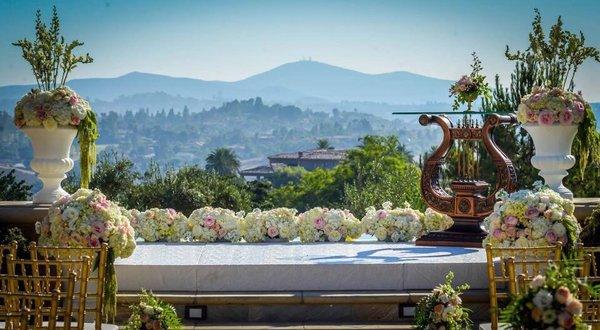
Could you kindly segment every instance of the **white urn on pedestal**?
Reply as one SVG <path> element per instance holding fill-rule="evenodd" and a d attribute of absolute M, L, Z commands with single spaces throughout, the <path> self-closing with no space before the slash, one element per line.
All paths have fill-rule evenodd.
<path fill-rule="evenodd" d="M 24 128 L 22 129 L 31 141 L 33 149 L 33 159 L 31 162 L 31 167 L 37 174 L 38 178 L 42 181 L 43 185 L 42 189 L 33 196 L 33 203 L 46 204 L 53 203 L 61 197 L 68 194 L 61 186 L 61 183 L 66 177 L 65 173 L 69 171 L 73 168 L 74 163 L 70 156 L 70 150 L 74 139 L 77 133 L 77 129 L 73 128 L 63 128 L 61 127 L 51 130 L 41 127 L 39 128 Z"/>
<path fill-rule="evenodd" d="M 544 126 L 535 124 L 525 124 L 521 126 L 531 135 L 535 148 L 535 154 L 530 161 L 535 168 L 540 170 L 539 175 L 544 178 L 545 184 L 558 193 L 564 198 L 573 199 L 573 194 L 568 188 L 563 185 L 562 181 L 568 174 L 567 170 L 571 168 L 575 165 L 576 159 L 571 153 L 571 148 L 573 141 L 578 129 L 578 125 L 561 125 L 557 124 L 548 126 Z"/>

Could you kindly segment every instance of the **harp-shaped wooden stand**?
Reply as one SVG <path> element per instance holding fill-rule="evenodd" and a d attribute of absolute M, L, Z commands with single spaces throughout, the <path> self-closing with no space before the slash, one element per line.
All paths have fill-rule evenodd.
<path fill-rule="evenodd" d="M 485 231 L 481 229 L 480 222 L 493 211 L 495 200 L 495 194 L 501 189 L 511 192 L 516 189 L 517 178 L 515 169 L 512 163 L 493 141 L 492 132 L 494 127 L 504 124 L 516 124 L 516 117 L 511 115 L 488 114 L 482 127 L 454 127 L 451 121 L 445 116 L 429 115 L 421 115 L 418 122 L 424 126 L 434 123 L 441 127 L 443 134 L 443 139 L 441 144 L 426 161 L 422 172 L 421 185 L 422 195 L 428 206 L 439 212 L 446 214 L 453 218 L 455 224 L 447 230 L 429 233 L 416 241 L 416 245 L 447 246 L 481 247 L 483 238 L 487 235 Z M 463 179 L 455 180 L 450 184 L 453 194 L 449 193 L 440 186 L 439 179 L 441 167 L 445 164 L 446 157 L 454 140 L 481 140 L 495 165 L 497 182 L 496 188 L 485 197 L 489 184 L 485 181 L 469 179 Z"/>

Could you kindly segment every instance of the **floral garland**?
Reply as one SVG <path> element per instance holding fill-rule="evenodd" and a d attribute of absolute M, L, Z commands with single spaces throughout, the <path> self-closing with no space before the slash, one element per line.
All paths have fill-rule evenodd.
<path fill-rule="evenodd" d="M 192 212 L 188 219 L 180 223 L 181 226 L 180 231 L 182 232 L 181 237 L 185 240 L 189 241 L 206 242 L 224 241 L 235 242 L 239 242 L 241 238 L 240 228 L 239 224 L 241 220 L 242 213 L 236 213 L 231 210 L 219 208 L 203 207 Z"/>
<path fill-rule="evenodd" d="M 130 306 L 131 314 L 125 327 L 128 330 L 165 330 L 172 329 L 174 330 L 182 328 L 182 323 L 177 314 L 175 308 L 171 305 L 164 302 L 155 297 L 152 293 L 142 290 L 140 297 L 140 301 L 138 304 Z"/>
<path fill-rule="evenodd" d="M 459 295 L 470 288 L 468 284 L 464 284 L 455 288 L 451 285 L 454 278 L 453 272 L 449 272 L 445 278 L 445 282 L 433 289 L 432 294 L 425 297 L 420 300 L 416 308 L 415 315 L 415 325 L 417 329 L 426 330 L 437 330 L 441 329 L 452 330 L 458 330 L 469 329 L 473 326 L 469 316 L 470 311 L 462 306 L 462 300 Z"/>
<path fill-rule="evenodd" d="M 405 204 L 403 208 L 392 208 L 392 202 L 386 202 L 382 204 L 383 208 L 378 210 L 372 206 L 366 209 L 366 214 L 362 219 L 363 228 L 366 233 L 375 236 L 379 241 L 404 242 L 409 242 L 414 240 L 422 235 L 424 231 L 422 220 L 423 214 L 416 210 L 411 209 L 409 204 Z"/>
<path fill-rule="evenodd" d="M 148 242 L 162 241 L 173 242 L 177 242 L 181 240 L 181 224 L 186 222 L 187 218 L 181 213 L 170 208 L 164 209 L 153 208 L 142 212 L 135 210 L 131 210 L 131 224 L 135 231 L 136 237 L 142 238 Z"/>
<path fill-rule="evenodd" d="M 350 239 L 355 239 L 359 237 L 361 233 L 360 222 L 347 210 L 330 209 L 317 207 L 309 210 L 299 215 L 298 228 L 300 240 L 303 242 L 326 242 L 324 241 L 335 242 L 344 241 Z"/>
<path fill-rule="evenodd" d="M 29 92 L 18 101 L 15 108 L 14 123 L 18 128 L 33 128 L 42 127 L 49 130 L 53 130 L 59 128 L 76 128 L 80 150 L 81 186 L 86 189 L 90 183 L 92 169 L 96 162 L 96 151 L 95 142 L 99 136 L 96 117 L 88 102 L 65 85 L 52 90 L 46 91 L 35 89 Z"/>
<path fill-rule="evenodd" d="M 273 240 L 278 240 L 287 241 L 292 240 L 297 237 L 297 210 L 288 208 L 277 208 L 272 210 L 263 211 L 256 209 L 246 215 L 241 223 L 242 235 L 247 242 L 259 242 Z"/>
<path fill-rule="evenodd" d="M 553 265 L 547 269 L 546 276 L 538 275 L 532 280 L 525 292 L 514 298 L 508 306 L 501 313 L 501 321 L 519 329 L 585 329 L 589 328 L 582 322 L 581 316 L 583 309 L 583 305 L 576 297 L 580 283 L 576 280 L 575 267 L 560 267 Z"/>
<path fill-rule="evenodd" d="M 75 247 L 98 247 L 103 243 L 108 243 L 109 249 L 106 271 L 105 302 L 105 311 L 108 317 L 114 317 L 116 310 L 116 301 L 117 281 L 114 266 L 115 258 L 127 258 L 132 254 L 136 246 L 133 229 L 130 224 L 130 213 L 115 203 L 110 201 L 98 190 L 92 190 L 81 188 L 72 195 L 63 196 L 49 208 L 48 215 L 40 222 L 36 222 L 36 231 L 40 236 L 39 243 L 45 245 Z"/>
<path fill-rule="evenodd" d="M 454 220 L 449 216 L 445 214 L 440 213 L 436 211 L 431 208 L 427 208 L 424 214 L 423 219 L 423 223 L 425 232 L 439 231 L 443 231 L 450 228 L 454 224 Z"/>
<path fill-rule="evenodd" d="M 578 240 L 581 228 L 574 215 L 574 205 L 572 201 L 561 197 L 558 193 L 536 182 L 534 190 L 522 190 L 509 194 L 501 191 L 498 195 L 499 201 L 495 204 L 493 213 L 484 219 L 484 226 L 488 232 L 488 236 L 483 241 L 484 246 L 489 243 L 496 247 L 531 247 L 552 245 L 561 242 L 569 249 L 573 249 Z"/>

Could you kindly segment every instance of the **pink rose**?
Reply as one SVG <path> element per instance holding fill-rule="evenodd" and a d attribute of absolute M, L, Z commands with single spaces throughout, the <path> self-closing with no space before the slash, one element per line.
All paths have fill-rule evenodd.
<path fill-rule="evenodd" d="M 573 113 L 570 109 L 566 108 L 564 109 L 559 114 L 559 119 L 561 124 L 564 125 L 570 125 L 573 123 L 574 117 Z"/>
<path fill-rule="evenodd" d="M 509 226 L 516 226 L 518 223 L 519 219 L 513 216 L 509 216 L 504 219 L 505 224 Z"/>
<path fill-rule="evenodd" d="M 314 225 L 316 229 L 320 230 L 324 228 L 326 224 L 325 220 L 323 218 L 319 217 L 314 220 Z"/>
<path fill-rule="evenodd" d="M 521 230 L 518 230 L 516 234 L 516 235 L 518 238 L 523 237 L 527 236 L 525 235 L 525 231 Z"/>
<path fill-rule="evenodd" d="M 100 241 L 98 237 L 96 235 L 92 234 L 87 238 L 87 242 L 90 247 L 99 247 L 100 245 Z"/>
<path fill-rule="evenodd" d="M 218 232 L 222 227 L 221 226 L 221 225 L 215 222 L 215 223 L 212 227 L 213 230 Z"/>
<path fill-rule="evenodd" d="M 567 287 L 561 286 L 563 287 L 559 287 L 556 291 L 555 296 L 556 301 L 561 304 L 565 304 L 571 299 L 571 295 L 570 291 Z"/>
<path fill-rule="evenodd" d="M 279 234 L 278 228 L 273 226 L 268 228 L 267 233 L 270 238 L 274 238 L 278 236 Z"/>
<path fill-rule="evenodd" d="M 49 116 L 49 114 L 46 108 L 45 109 L 43 105 L 39 105 L 41 106 L 36 110 L 36 117 L 41 121 L 42 121 L 46 120 Z"/>
<path fill-rule="evenodd" d="M 78 126 L 80 124 L 81 120 L 79 117 L 72 115 L 71 118 L 70 124 L 74 126 Z"/>
<path fill-rule="evenodd" d="M 566 329 L 569 329 L 573 327 L 574 326 L 574 322 L 573 318 L 569 313 L 563 312 L 558 315 L 558 324 L 562 327 Z"/>
<path fill-rule="evenodd" d="M 579 300 L 575 299 L 571 299 L 567 304 L 566 306 L 566 310 L 573 315 L 580 315 L 582 312 L 583 307 L 581 302 Z"/>
<path fill-rule="evenodd" d="M 506 234 L 510 237 L 515 237 L 517 234 L 516 228 L 512 226 L 510 227 L 506 230 Z"/>
<path fill-rule="evenodd" d="M 377 213 L 378 220 L 379 219 L 385 219 L 388 215 L 388 213 L 384 210 L 379 210 Z"/>
<path fill-rule="evenodd" d="M 528 122 L 537 122 L 538 120 L 538 114 L 536 111 L 529 109 L 527 109 L 526 112 L 526 117 Z"/>
<path fill-rule="evenodd" d="M 209 227 L 209 228 L 214 226 L 216 222 L 216 221 L 213 217 L 209 215 L 210 216 L 206 216 L 203 223 L 204 227 Z"/>
<path fill-rule="evenodd" d="M 548 230 L 548 231 L 545 236 L 546 240 L 551 244 L 552 244 L 556 243 L 557 239 L 557 237 L 556 233 L 552 230 Z"/>
<path fill-rule="evenodd" d="M 72 95 L 74 96 L 71 96 L 69 100 L 69 104 L 72 106 L 76 105 L 78 102 L 78 97 L 76 95 Z"/>
<path fill-rule="evenodd" d="M 101 211 L 106 209 L 109 207 L 109 203 L 105 196 L 101 196 L 99 200 L 92 204 L 92 207 L 97 211 Z"/>
<path fill-rule="evenodd" d="M 493 237 L 497 239 L 501 239 L 503 235 L 503 233 L 501 229 L 495 229 L 493 232 Z"/>
<path fill-rule="evenodd" d="M 525 214 L 525 218 L 526 217 L 529 219 L 534 219 L 539 216 L 539 209 L 538 211 L 537 207 L 531 206 L 526 210 Z"/>
<path fill-rule="evenodd" d="M 91 226 L 92 232 L 98 236 L 103 236 L 105 232 L 106 228 L 105 224 L 101 221 L 95 221 Z"/>
<path fill-rule="evenodd" d="M 554 121 L 554 113 L 550 111 L 546 110 L 541 110 L 539 116 L 538 121 L 540 125 L 550 126 L 553 125 Z"/>

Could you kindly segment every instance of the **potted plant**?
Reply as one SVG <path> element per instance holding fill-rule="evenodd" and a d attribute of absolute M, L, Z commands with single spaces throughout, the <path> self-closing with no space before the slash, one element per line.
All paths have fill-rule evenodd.
<path fill-rule="evenodd" d="M 61 187 L 61 182 L 66 177 L 65 173 L 73 168 L 74 163 L 70 156 L 70 150 L 74 137 L 78 138 L 80 150 L 81 182 L 82 187 L 88 187 L 91 175 L 91 169 L 95 162 L 95 142 L 98 137 L 96 118 L 88 102 L 65 85 L 70 72 L 79 64 L 91 63 L 93 59 L 88 54 L 81 56 L 74 55 L 72 50 L 84 44 L 77 40 L 67 43 L 60 34 L 60 21 L 55 7 L 49 28 L 42 20 L 40 10 L 36 15 L 36 39 L 32 41 L 22 39 L 12 44 L 21 48 L 23 58 L 30 64 L 38 87 L 33 89 L 17 102 L 15 109 L 14 122 L 17 127 L 23 130 L 32 142 L 34 156 L 30 166 L 38 173 L 38 177 L 43 183 L 43 189 L 33 196 L 34 203 L 52 203 L 67 194 Z"/>
<path fill-rule="evenodd" d="M 539 175 L 544 178 L 545 184 L 557 192 L 563 197 L 573 199 L 573 193 L 563 185 L 562 181 L 568 174 L 567 170 L 574 166 L 576 161 L 575 156 L 571 155 L 571 146 L 580 126 L 593 118 L 590 105 L 584 100 L 580 93 L 576 93 L 557 87 L 552 88 L 542 87 L 534 87 L 531 93 L 523 97 L 517 111 L 517 119 L 532 138 L 535 148 L 535 154 L 531 160 L 532 165 L 540 170 Z"/>

